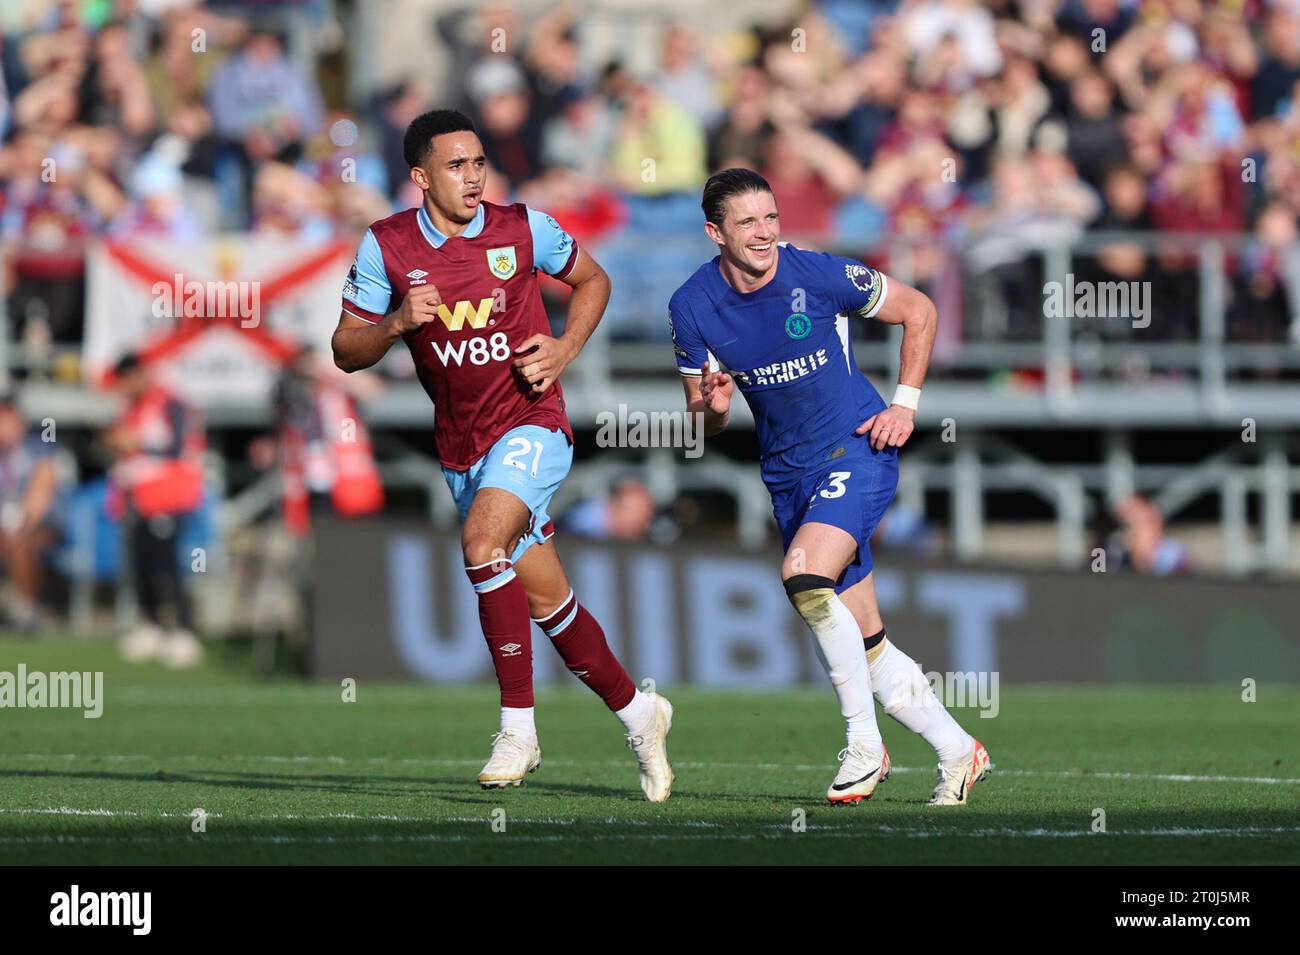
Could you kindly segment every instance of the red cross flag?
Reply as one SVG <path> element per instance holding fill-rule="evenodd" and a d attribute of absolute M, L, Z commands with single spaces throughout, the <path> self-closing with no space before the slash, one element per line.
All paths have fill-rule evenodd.
<path fill-rule="evenodd" d="M 337 322 L 339 289 L 351 262 L 355 242 L 297 243 L 279 238 L 241 236 L 212 238 L 181 245 L 154 236 L 94 244 L 89 253 L 87 330 L 83 353 L 85 373 L 90 383 L 102 384 L 121 355 L 134 351 L 154 367 L 161 381 L 191 403 L 204 407 L 225 404 L 258 404 L 268 398 L 280 367 L 304 344 L 326 350 Z"/>

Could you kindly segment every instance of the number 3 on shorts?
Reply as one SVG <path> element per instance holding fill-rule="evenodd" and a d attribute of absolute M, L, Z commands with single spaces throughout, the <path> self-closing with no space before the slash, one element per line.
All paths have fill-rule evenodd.
<path fill-rule="evenodd" d="M 502 465 L 511 466 L 528 471 L 533 478 L 537 477 L 543 446 L 541 442 L 521 437 L 510 438 L 507 443 L 513 450 L 509 451 L 502 459 Z M 531 469 L 520 459 L 529 454 L 533 453 Z"/>
<path fill-rule="evenodd" d="M 835 499 L 843 496 L 846 490 L 845 481 L 852 476 L 852 472 L 831 472 L 829 476 L 829 486 L 824 489 L 820 492 L 820 496 L 825 499 Z"/>

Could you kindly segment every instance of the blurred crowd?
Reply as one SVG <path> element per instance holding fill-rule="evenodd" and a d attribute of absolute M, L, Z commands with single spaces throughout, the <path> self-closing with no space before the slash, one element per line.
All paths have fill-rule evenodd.
<path fill-rule="evenodd" d="M 714 35 L 662 18 L 650 67 L 593 52 L 579 7 L 561 3 L 539 11 L 506 4 L 468 4 L 401 28 L 427 30 L 445 80 L 400 82 L 361 103 L 346 103 L 339 71 L 320 3 L 307 5 L 307 41 L 291 44 L 283 22 L 223 14 L 195 2 L 39 2 L 5 21 L 0 195 L 4 280 L 16 336 L 30 344 L 78 341 L 82 332 L 86 240 L 93 235 L 159 234 L 182 240 L 217 230 L 249 230 L 309 241 L 337 234 L 355 236 L 372 220 L 420 201 L 402 159 L 401 136 L 409 120 L 434 104 L 462 108 L 476 119 L 493 169 L 490 199 L 520 199 L 552 213 L 600 256 L 615 280 L 607 327 L 615 338 L 662 339 L 665 296 L 712 249 L 701 233 L 698 190 L 711 170 L 733 164 L 757 168 L 773 183 L 787 239 L 860 255 L 927 288 L 959 336 L 1016 339 L 1040 335 L 1043 272 L 1027 243 L 1068 239 L 1096 231 L 1245 233 L 1250 241 L 1229 248 L 1229 337 L 1274 342 L 1300 331 L 1300 95 L 1300 5 L 1293 0 L 826 0 L 793 5 L 789 22 Z M 1194 335 L 1200 290 L 1194 253 L 1183 246 L 1114 242 L 1072 264 L 1080 279 L 1151 281 L 1155 337 Z"/>
<path fill-rule="evenodd" d="M 348 100 L 350 67 L 376 50 L 350 50 L 337 18 L 354 10 L 346 1 L 210 7 L 192 0 L 17 0 L 0 7 L 0 291 L 7 305 L 9 339 L 25 354 L 72 358 L 85 333 L 87 243 L 94 237 L 155 236 L 181 243 L 223 232 L 271 235 L 291 243 L 358 238 L 370 222 L 421 201 L 403 159 L 402 136 L 410 120 L 433 106 L 459 107 L 474 118 L 491 166 L 487 200 L 524 201 L 555 216 L 610 271 L 614 290 L 603 328 L 612 340 L 663 341 L 667 295 L 715 249 L 702 233 L 698 191 L 711 171 L 736 164 L 758 169 L 774 187 L 786 240 L 858 256 L 923 288 L 938 302 L 949 339 L 1030 340 L 1042 336 L 1045 265 L 1032 248 L 1097 236 L 1094 251 L 1073 255 L 1077 280 L 1150 282 L 1150 340 L 1192 338 L 1206 295 L 1186 233 L 1245 237 L 1224 242 L 1226 332 L 1232 341 L 1300 342 L 1300 0 L 812 0 L 791 4 L 789 20 L 707 33 L 665 11 L 643 12 L 656 39 L 649 57 L 596 35 L 589 6 L 463 3 L 385 29 L 420 30 L 443 79 L 432 84 L 415 62 L 385 73 L 405 78 L 359 102 Z M 185 527 L 202 516 L 202 427 L 138 365 L 116 368 L 123 413 L 96 444 L 109 479 L 75 494 L 117 494 L 141 620 L 123 646 L 128 655 L 186 665 L 196 659 L 194 611 L 186 595 Z M 344 443 L 329 422 L 357 418 L 350 396 L 304 352 L 284 370 L 274 401 L 274 431 L 249 449 L 253 468 L 281 472 L 284 526 L 303 537 L 315 513 L 371 513 L 383 504 L 368 438 Z M 77 500 L 57 491 L 68 469 L 9 398 L 0 400 L 0 562 L 6 566 L 5 623 L 22 630 L 36 626 L 42 559 L 73 526 Z M 565 516 L 569 532 L 605 540 L 671 540 L 675 521 L 630 477 Z M 1115 512 L 1105 548 L 1145 573 L 1181 572 L 1188 562 L 1149 504 L 1136 498 Z M 931 553 L 938 537 L 921 514 L 899 506 L 882 531 L 881 545 Z M 149 481 L 184 490 L 184 500 L 150 498 Z M 1108 322 L 1096 334 L 1131 336 L 1130 322 Z"/>

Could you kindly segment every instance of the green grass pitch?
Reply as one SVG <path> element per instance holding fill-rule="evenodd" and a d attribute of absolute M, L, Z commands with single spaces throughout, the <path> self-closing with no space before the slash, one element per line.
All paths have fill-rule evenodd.
<path fill-rule="evenodd" d="M 1299 690 L 1262 684 L 1255 703 L 1243 703 L 1237 686 L 1186 688 L 1003 687 L 998 717 L 980 720 L 974 710 L 958 710 L 960 720 L 988 745 L 996 770 L 964 807 L 928 808 L 934 756 L 924 743 L 885 717 L 881 724 L 898 771 L 868 802 L 838 809 L 822 801 L 843 737 L 830 689 L 740 693 L 665 688 L 677 711 L 669 748 L 679 777 L 668 804 L 644 803 L 620 725 L 578 684 L 537 696 L 544 765 L 519 789 L 483 792 L 473 783 L 496 725 L 495 688 L 358 685 L 356 703 L 343 703 L 339 686 L 255 682 L 215 665 L 180 675 L 118 663 L 105 645 L 71 640 L 37 644 L 0 638 L 0 670 L 105 670 L 106 704 L 98 721 L 73 710 L 0 709 L 0 864 L 246 864 L 269 863 L 962 864 L 1256 864 L 1300 862 Z M 192 833 L 191 812 L 206 811 L 206 833 Z M 1105 833 L 1092 831 L 1097 809 L 1105 810 Z M 798 810 L 805 813 L 806 831 L 792 831 Z"/>

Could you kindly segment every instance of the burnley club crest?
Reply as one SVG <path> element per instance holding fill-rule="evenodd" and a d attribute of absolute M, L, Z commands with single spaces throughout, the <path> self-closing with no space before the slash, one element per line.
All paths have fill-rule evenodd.
<path fill-rule="evenodd" d="M 489 269 L 496 278 L 504 280 L 508 279 L 515 274 L 517 267 L 515 246 L 488 249 L 486 253 Z"/>

